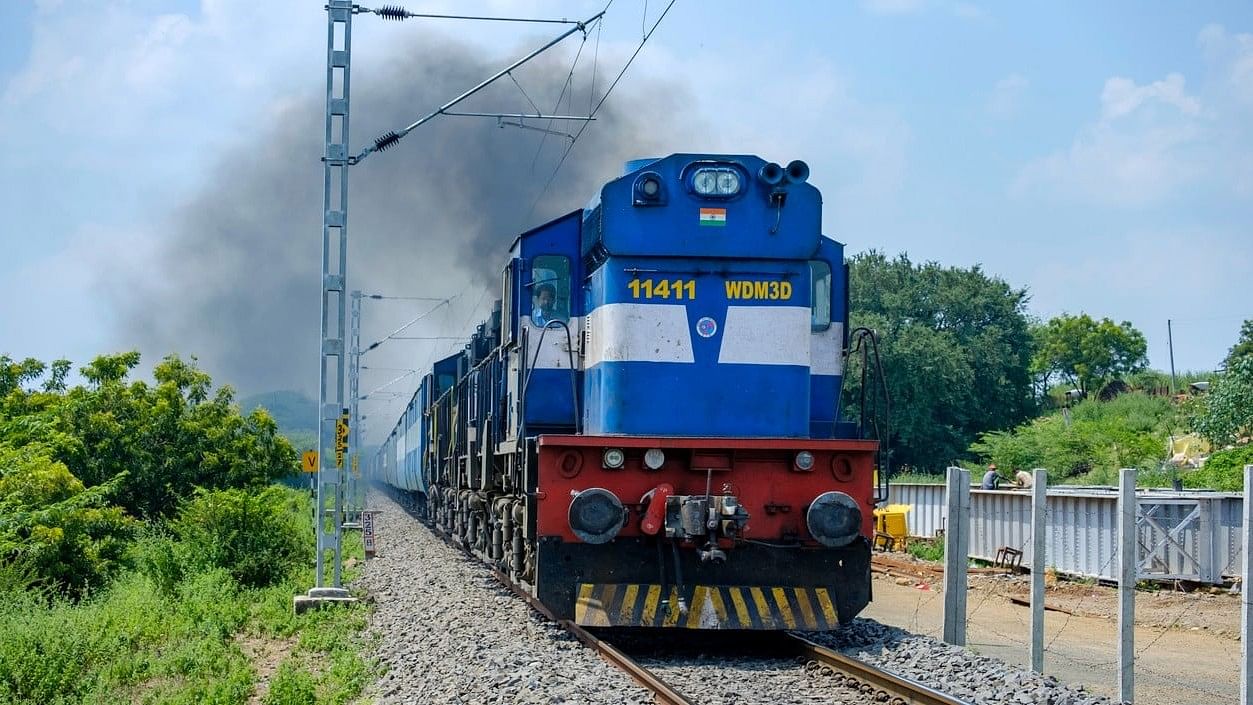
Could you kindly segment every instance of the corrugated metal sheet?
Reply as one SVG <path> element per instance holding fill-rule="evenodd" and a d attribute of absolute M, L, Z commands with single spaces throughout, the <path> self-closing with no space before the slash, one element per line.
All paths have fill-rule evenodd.
<path fill-rule="evenodd" d="M 1182 579 L 1216 583 L 1240 571 L 1241 494 L 1147 490 L 1139 492 L 1138 535 L 1141 578 Z M 1046 507 L 1046 564 L 1065 574 L 1115 580 L 1117 499 L 1114 487 L 1050 487 Z M 971 490 L 970 557 L 992 561 L 1003 546 L 1023 551 L 1023 565 L 1030 563 L 1034 550 L 1030 537 L 1030 495 L 1024 490 Z M 911 536 L 934 537 L 948 522 L 943 485 L 893 484 L 889 503 L 909 505 L 907 520 Z"/>

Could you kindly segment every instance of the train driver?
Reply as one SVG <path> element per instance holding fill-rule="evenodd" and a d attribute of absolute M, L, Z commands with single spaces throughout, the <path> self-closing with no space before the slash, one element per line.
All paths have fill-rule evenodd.
<path fill-rule="evenodd" d="M 558 311 L 556 289 L 552 283 L 541 283 L 535 289 L 533 300 L 532 321 L 536 326 L 543 327 L 553 320 L 565 322 L 567 317 Z"/>

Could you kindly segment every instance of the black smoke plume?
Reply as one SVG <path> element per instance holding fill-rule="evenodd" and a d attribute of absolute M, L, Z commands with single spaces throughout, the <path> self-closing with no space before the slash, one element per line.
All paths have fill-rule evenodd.
<path fill-rule="evenodd" d="M 507 249 L 518 232 L 585 204 L 600 183 L 621 173 L 623 160 L 689 147 L 682 89 L 653 77 L 629 74 L 584 133 L 545 194 L 539 196 L 568 140 L 562 136 L 498 125 L 490 118 L 441 117 L 416 130 L 397 145 L 350 169 L 349 289 L 398 294 L 459 297 L 406 334 L 443 336 L 466 333 L 499 292 L 498 275 Z M 317 395 L 322 188 L 323 91 L 314 87 L 226 152 L 198 194 L 163 218 L 155 258 L 141 271 L 117 272 L 106 284 L 118 303 L 124 345 L 139 345 L 149 359 L 171 352 L 196 356 L 211 374 L 245 392 L 290 388 Z M 503 67 L 504 59 L 486 60 L 478 49 L 428 34 L 399 50 L 385 70 L 354 68 L 352 130 L 355 151 L 375 137 L 409 123 Z M 572 55 L 544 55 L 514 74 L 527 96 L 506 78 L 457 108 L 462 110 L 531 112 L 531 101 L 542 109 L 584 115 L 590 107 L 590 75 L 580 70 L 560 106 L 557 102 L 570 72 Z M 457 346 L 450 342 L 426 344 L 396 340 L 364 358 L 368 366 L 416 367 Z M 365 310 L 363 344 L 421 311 L 421 304 L 369 302 Z M 598 94 L 623 62 L 601 53 Z M 389 378 L 381 373 L 362 382 L 362 392 Z M 556 123 L 552 129 L 573 133 L 579 123 Z"/>

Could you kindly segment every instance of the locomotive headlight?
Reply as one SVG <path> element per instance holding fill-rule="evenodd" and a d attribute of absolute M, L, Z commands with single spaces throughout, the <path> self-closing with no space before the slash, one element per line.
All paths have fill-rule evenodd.
<path fill-rule="evenodd" d="M 693 185 L 696 192 L 701 195 L 711 195 L 715 193 L 717 186 L 717 172 L 710 169 L 697 170 L 693 178 Z"/>
<path fill-rule="evenodd" d="M 633 204 L 637 206 L 656 206 L 665 205 L 665 189 L 660 175 L 655 172 L 643 172 L 636 179 L 633 186 Z"/>
<path fill-rule="evenodd" d="M 740 187 L 740 179 L 738 174 L 733 171 L 724 171 L 717 174 L 716 188 L 718 195 L 732 195 L 738 192 Z"/>
<path fill-rule="evenodd" d="M 808 451 L 799 451 L 795 458 L 795 464 L 798 469 L 804 471 L 809 471 L 813 468 L 815 459 L 812 453 Z"/>
<path fill-rule="evenodd" d="M 625 455 L 623 450 L 615 448 L 605 449 L 603 456 L 603 464 L 606 469 L 618 469 L 623 467 L 625 460 Z"/>
<path fill-rule="evenodd" d="M 665 453 L 660 449 L 655 448 L 647 450 L 644 457 L 644 463 L 647 468 L 651 470 L 657 470 L 661 468 L 665 461 Z"/>
<path fill-rule="evenodd" d="M 696 194 L 703 196 L 726 197 L 738 194 L 741 189 L 741 180 L 739 172 L 731 168 L 713 168 L 708 167 L 697 169 L 692 175 L 692 187 Z"/>

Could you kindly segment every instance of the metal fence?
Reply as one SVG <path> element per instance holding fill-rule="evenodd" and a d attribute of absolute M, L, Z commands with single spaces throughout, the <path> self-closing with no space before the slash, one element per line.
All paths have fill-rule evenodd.
<path fill-rule="evenodd" d="M 1240 574 L 1242 494 L 1187 491 L 1141 490 L 1137 492 L 1138 575 L 1142 579 L 1180 579 L 1221 585 L 1224 577 Z M 1057 486 L 1048 488 L 1046 510 L 1046 564 L 1062 573 L 1111 580 L 1116 580 L 1117 488 Z M 1023 565 L 1029 564 L 1035 550 L 1030 541 L 1030 490 L 971 490 L 970 557 L 992 561 L 1003 546 L 1023 551 Z M 947 522 L 944 485 L 892 484 L 889 503 L 909 505 L 907 522 L 911 536 L 932 537 L 944 529 Z"/>

